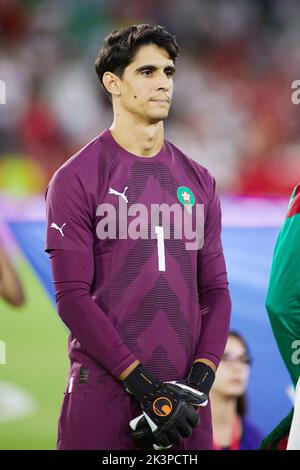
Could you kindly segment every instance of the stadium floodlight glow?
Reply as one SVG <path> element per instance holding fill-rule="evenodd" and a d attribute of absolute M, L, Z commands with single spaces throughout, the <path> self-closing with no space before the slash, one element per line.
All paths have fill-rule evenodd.
<path fill-rule="evenodd" d="M 0 365 L 5 365 L 6 363 L 6 346 L 5 342 L 0 340 Z"/>
<path fill-rule="evenodd" d="M 4 81 L 2 80 L 0 80 L 0 104 L 6 104 L 6 85 Z"/>

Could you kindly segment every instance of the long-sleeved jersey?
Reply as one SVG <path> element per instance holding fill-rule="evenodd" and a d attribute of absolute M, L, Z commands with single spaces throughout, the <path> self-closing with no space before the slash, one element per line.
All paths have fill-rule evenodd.
<path fill-rule="evenodd" d="M 70 330 L 69 353 L 72 366 L 100 369 L 116 378 L 137 358 L 160 380 L 185 379 L 194 359 L 206 358 L 218 365 L 227 341 L 231 305 L 221 239 L 221 210 L 214 180 L 207 170 L 184 154 L 166 139 L 161 149 L 154 157 L 142 157 L 133 154 L 121 147 L 107 129 L 61 166 L 54 175 L 46 190 L 47 224 L 46 251 L 50 253 L 59 315 Z"/>

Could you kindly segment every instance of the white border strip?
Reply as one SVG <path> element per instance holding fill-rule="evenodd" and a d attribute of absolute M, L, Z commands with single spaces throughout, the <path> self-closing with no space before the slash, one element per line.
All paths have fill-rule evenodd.
<path fill-rule="evenodd" d="M 295 397 L 294 409 L 293 418 L 289 435 L 287 447 L 287 450 L 300 450 L 300 379 L 299 377 L 297 384 L 296 390 Z"/>

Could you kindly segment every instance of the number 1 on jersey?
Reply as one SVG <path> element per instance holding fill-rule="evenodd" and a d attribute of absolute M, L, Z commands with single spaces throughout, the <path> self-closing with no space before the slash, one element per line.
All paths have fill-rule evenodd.
<path fill-rule="evenodd" d="M 155 226 L 155 232 L 157 236 L 157 240 L 158 258 L 158 270 L 161 271 L 165 271 L 165 255 L 164 238 L 164 234 L 163 227 L 159 226 Z"/>

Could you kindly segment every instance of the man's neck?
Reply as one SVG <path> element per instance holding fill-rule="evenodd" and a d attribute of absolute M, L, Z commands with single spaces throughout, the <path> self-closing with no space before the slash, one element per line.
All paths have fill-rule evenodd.
<path fill-rule="evenodd" d="M 151 157 L 157 154 L 161 149 L 163 145 L 164 135 L 163 121 L 151 125 L 141 124 L 137 125 L 129 119 L 123 119 L 121 124 L 116 118 L 109 129 L 113 137 L 121 147 L 138 156 Z"/>

